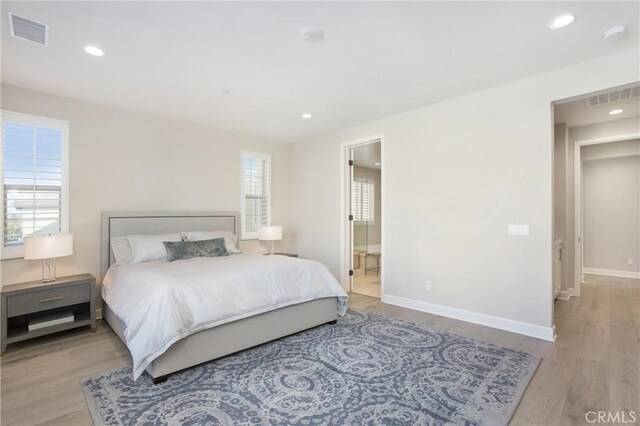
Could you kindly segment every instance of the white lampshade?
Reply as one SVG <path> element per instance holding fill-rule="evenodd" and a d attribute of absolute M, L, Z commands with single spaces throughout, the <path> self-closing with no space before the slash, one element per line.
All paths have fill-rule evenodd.
<path fill-rule="evenodd" d="M 282 240 L 283 230 L 282 226 L 263 226 L 259 228 L 258 237 L 259 240 L 269 241 Z"/>
<path fill-rule="evenodd" d="M 24 259 L 47 259 L 73 255 L 73 234 L 52 234 L 38 235 L 35 234 L 24 237 Z"/>

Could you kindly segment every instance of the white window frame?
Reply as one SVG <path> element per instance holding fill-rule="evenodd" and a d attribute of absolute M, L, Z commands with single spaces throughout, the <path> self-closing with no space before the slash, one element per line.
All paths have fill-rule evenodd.
<path fill-rule="evenodd" d="M 2 212 L 2 219 L 4 223 L 4 213 L 5 209 L 4 202 L 5 197 L 4 190 L 4 172 L 3 168 L 4 162 L 4 123 L 7 122 L 56 129 L 62 132 L 62 161 L 61 206 L 60 214 L 61 220 L 61 233 L 69 233 L 69 122 L 64 120 L 10 111 L 2 110 L 0 112 L 2 136 L 0 142 L 0 180 L 0 208 Z M 0 260 L 23 258 L 23 246 L 4 247 L 4 224 L 0 228 Z"/>
<path fill-rule="evenodd" d="M 267 205 L 267 222 L 265 226 L 271 225 L 271 209 L 273 192 L 272 191 L 272 177 L 273 171 L 271 158 L 271 154 L 246 150 L 241 150 L 241 163 L 240 167 L 241 175 L 241 229 L 240 236 L 241 240 L 258 240 L 258 232 L 249 232 L 245 230 L 245 209 L 245 160 L 248 158 L 254 158 L 269 162 L 269 171 L 268 182 L 269 193 Z"/>

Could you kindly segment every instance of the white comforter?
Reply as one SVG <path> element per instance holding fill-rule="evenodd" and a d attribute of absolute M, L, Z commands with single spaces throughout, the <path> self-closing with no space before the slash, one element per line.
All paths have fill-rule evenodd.
<path fill-rule="evenodd" d="M 172 262 L 156 261 L 111 267 L 103 280 L 102 296 L 111 309 L 126 325 L 124 337 L 133 358 L 133 371 L 135 380 L 152 361 L 161 355 L 176 341 L 201 330 L 282 307 L 325 297 L 338 297 L 338 314 L 345 315 L 347 295 L 328 269 L 318 262 L 281 256 L 266 256 L 254 254 L 235 254 L 224 257 L 192 259 Z"/>

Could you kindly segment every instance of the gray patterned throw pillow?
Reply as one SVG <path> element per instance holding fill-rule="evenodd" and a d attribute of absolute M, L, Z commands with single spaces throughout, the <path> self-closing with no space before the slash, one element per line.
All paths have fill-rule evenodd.
<path fill-rule="evenodd" d="M 169 262 L 188 259 L 196 257 L 215 257 L 226 256 L 228 255 L 225 244 L 224 238 L 215 238 L 215 239 L 196 241 L 172 242 L 163 242 L 167 253 L 167 257 Z"/>

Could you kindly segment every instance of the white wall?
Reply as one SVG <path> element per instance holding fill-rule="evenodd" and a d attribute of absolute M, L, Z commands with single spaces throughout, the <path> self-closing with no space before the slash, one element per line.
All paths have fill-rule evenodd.
<path fill-rule="evenodd" d="M 553 125 L 550 105 L 552 101 L 636 81 L 639 74 L 639 54 L 636 48 L 619 53 L 346 129 L 296 144 L 294 148 L 293 190 L 294 222 L 298 252 L 303 256 L 322 260 L 338 277 L 341 272 L 341 143 L 384 133 L 382 148 L 383 181 L 383 300 L 402 300 L 424 310 L 437 306 L 469 311 L 474 319 L 502 322 L 513 329 L 522 325 L 525 332 L 540 332 L 548 337 L 552 323 L 552 185 Z M 530 224 L 530 237 L 507 237 L 507 224 Z M 425 280 L 432 280 L 432 291 L 425 291 Z M 448 313 L 467 314 L 449 309 Z"/>
<path fill-rule="evenodd" d="M 591 140 L 615 135 L 636 134 L 640 129 L 640 120 L 636 117 L 631 117 L 629 118 L 584 126 L 574 127 L 569 128 L 569 137 L 571 142 Z"/>
<path fill-rule="evenodd" d="M 581 160 L 584 162 L 593 160 L 640 155 L 640 146 L 639 139 L 635 139 L 629 140 L 609 143 L 605 143 L 583 146 L 581 148 Z M 640 132 L 640 127 L 637 131 Z"/>
<path fill-rule="evenodd" d="M 595 145 L 582 148 L 583 172 L 583 196 L 584 268 L 588 268 L 615 271 L 640 272 L 640 155 L 640 140 Z M 634 261 L 632 265 L 627 264 L 628 257 Z"/>
<path fill-rule="evenodd" d="M 101 262 L 100 248 L 101 212 L 109 210 L 171 210 L 176 211 L 211 210 L 240 211 L 240 149 L 248 149 L 271 153 L 273 166 L 273 192 L 272 215 L 274 224 L 282 224 L 285 228 L 285 240 L 279 243 L 278 249 L 289 250 L 294 244 L 290 224 L 291 198 L 291 145 L 266 140 L 262 138 L 101 106 L 6 85 L 2 85 L 1 100 L 2 109 L 69 120 L 70 127 L 70 230 L 74 235 L 74 255 L 58 261 L 58 276 L 89 272 L 100 280 Z M 1 261 L 1 283 L 5 284 L 40 279 L 40 262 L 17 259 Z M 240 244 L 243 249 L 259 249 L 257 241 Z"/>

